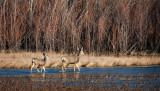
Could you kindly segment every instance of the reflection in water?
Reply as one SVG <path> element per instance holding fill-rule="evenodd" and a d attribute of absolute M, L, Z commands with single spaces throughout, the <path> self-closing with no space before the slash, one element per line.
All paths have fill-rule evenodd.
<path fill-rule="evenodd" d="M 60 72 L 61 69 L 47 69 L 47 72 L 45 73 L 30 73 L 30 69 L 0 69 L 0 85 L 5 83 L 6 82 L 7 85 L 8 80 L 13 80 L 13 83 L 15 83 L 15 81 L 21 84 L 23 84 L 27 82 L 37 86 L 41 85 L 42 86 L 46 86 L 51 85 L 51 87 L 58 86 L 102 86 L 108 86 L 118 87 L 128 86 L 128 88 L 132 88 L 136 87 L 137 88 L 141 87 L 146 88 L 156 88 L 160 87 L 160 66 L 154 66 L 152 67 L 118 67 L 98 68 L 82 68 L 80 72 L 75 72 L 71 71 L 65 72 Z M 24 81 L 24 83 L 21 82 Z M 5 77 L 6 75 L 6 79 Z"/>
<path fill-rule="evenodd" d="M 31 73 L 30 75 L 31 81 L 45 81 L 45 72 L 41 73 Z"/>
<path fill-rule="evenodd" d="M 62 81 L 64 81 L 65 82 L 67 78 L 66 72 L 62 72 Z"/>
<path fill-rule="evenodd" d="M 41 73 L 31 73 L 30 76 L 33 77 L 43 77 L 44 78 L 45 76 L 45 72 Z"/>
<path fill-rule="evenodd" d="M 74 78 L 79 79 L 80 73 L 81 72 L 74 72 Z"/>
<path fill-rule="evenodd" d="M 72 73 L 62 72 L 61 77 L 62 75 L 62 81 L 65 81 L 63 82 L 70 80 L 70 79 L 73 80 L 78 80 L 80 76 L 80 72 L 76 72 Z"/>

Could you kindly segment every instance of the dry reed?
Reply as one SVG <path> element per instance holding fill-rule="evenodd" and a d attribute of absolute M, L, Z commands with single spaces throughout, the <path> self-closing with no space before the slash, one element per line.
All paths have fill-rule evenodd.
<path fill-rule="evenodd" d="M 88 55 L 84 55 L 80 60 L 80 62 L 78 63 L 80 67 L 103 67 L 120 66 L 142 66 L 159 65 L 160 63 L 160 57 L 156 56 L 151 57 L 143 56 L 137 57 L 139 56 L 122 56 L 118 57 L 112 56 L 98 56 Z M 34 58 L 42 58 L 43 60 L 43 56 L 41 52 L 21 52 L 17 53 L 1 53 L 0 56 L 0 68 L 30 68 L 31 64 L 31 59 Z M 61 57 L 67 54 L 63 54 L 51 53 L 51 52 L 46 54 L 51 58 L 48 61 L 46 66 L 50 68 L 61 67 L 62 63 L 61 62 Z M 75 65 L 69 65 L 69 67 L 73 67 Z"/>

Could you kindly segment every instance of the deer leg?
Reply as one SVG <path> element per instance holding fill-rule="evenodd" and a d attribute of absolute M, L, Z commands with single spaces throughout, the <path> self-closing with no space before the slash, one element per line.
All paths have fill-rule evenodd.
<path fill-rule="evenodd" d="M 69 64 L 65 64 L 64 66 L 65 70 L 66 73 L 66 70 Z"/>
<path fill-rule="evenodd" d="M 75 71 L 75 65 L 77 64 L 74 64 L 74 73 Z"/>
<path fill-rule="evenodd" d="M 31 66 L 31 72 L 32 74 L 32 70 L 33 66 Z"/>
<path fill-rule="evenodd" d="M 80 69 L 78 65 L 78 64 L 75 65 L 78 67 L 78 68 L 80 72 Z"/>
<path fill-rule="evenodd" d="M 31 74 L 32 72 L 32 66 L 31 68 Z"/>
<path fill-rule="evenodd" d="M 65 69 L 65 73 L 66 71 L 66 67 L 64 67 Z"/>
<path fill-rule="evenodd" d="M 42 71 L 42 66 L 41 68 L 41 73 Z"/>
<path fill-rule="evenodd" d="M 31 72 L 32 74 L 32 69 L 34 66 L 34 62 L 31 67 Z"/>
<path fill-rule="evenodd" d="M 36 66 L 37 71 L 39 72 L 38 68 Z"/>
<path fill-rule="evenodd" d="M 64 72 L 64 66 L 62 64 L 62 72 Z"/>
<path fill-rule="evenodd" d="M 45 67 L 43 65 L 43 69 L 45 73 Z"/>

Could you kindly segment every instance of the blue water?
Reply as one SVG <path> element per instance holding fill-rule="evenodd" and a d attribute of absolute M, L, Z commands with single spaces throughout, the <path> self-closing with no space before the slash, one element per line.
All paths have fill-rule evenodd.
<path fill-rule="evenodd" d="M 96 68 L 81 68 L 81 70 L 82 71 L 78 72 L 77 68 L 75 73 L 73 69 L 67 69 L 67 72 L 61 72 L 61 69 L 59 68 L 46 68 L 46 72 L 40 72 L 38 73 L 36 69 L 33 69 L 32 75 L 30 72 L 30 69 L 0 69 L 0 77 L 7 77 L 7 79 L 11 77 L 28 77 L 27 80 L 29 78 L 35 82 L 36 83 L 34 84 L 38 86 L 39 82 L 42 82 L 50 84 L 57 84 L 57 81 L 60 82 L 60 85 L 67 85 L 71 86 L 72 85 L 77 86 L 81 85 L 88 86 L 96 85 L 105 86 L 110 86 L 115 85 L 121 87 L 127 84 L 128 86 L 129 84 L 130 88 L 134 88 L 138 86 L 140 86 L 146 89 L 159 89 L 160 87 L 160 66 L 152 66 L 148 67 L 114 67 Z M 52 81 L 54 82 L 49 83 L 47 82 Z M 24 78 L 20 80 L 25 80 L 25 78 Z"/>
<path fill-rule="evenodd" d="M 81 71 L 78 73 L 83 74 L 96 74 L 111 75 L 121 75 L 125 76 L 123 75 L 128 76 L 160 76 L 160 66 L 151 66 L 149 67 L 113 67 L 97 68 L 81 68 Z M 30 73 L 30 69 L 0 69 L 0 77 L 5 76 L 28 76 L 32 73 Z M 46 70 L 46 74 L 60 74 L 61 72 L 60 73 L 61 69 L 59 68 L 47 68 Z M 74 73 L 73 70 L 74 69 L 67 69 L 67 72 L 65 73 Z M 33 69 L 33 73 L 38 73 L 36 69 Z M 76 71 L 78 71 L 77 69 Z"/>

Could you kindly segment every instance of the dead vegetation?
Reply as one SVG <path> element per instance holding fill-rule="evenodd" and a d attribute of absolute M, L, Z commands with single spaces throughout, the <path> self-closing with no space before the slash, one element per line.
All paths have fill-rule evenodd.
<path fill-rule="evenodd" d="M 143 76 L 145 75 L 137 76 L 119 75 L 114 75 L 96 74 L 78 74 L 78 79 L 75 72 L 75 74 L 47 74 L 41 73 L 43 74 L 31 74 L 31 76 L 24 76 L 6 77 L 0 77 L 0 89 L 3 91 L 15 91 L 19 90 L 24 91 L 33 91 L 31 90 L 38 91 L 81 91 L 124 91 L 129 91 L 127 90 L 136 91 L 142 91 L 146 90 L 148 91 L 152 90 L 154 91 L 158 91 L 160 90 L 159 79 L 160 79 L 159 76 L 152 75 L 150 76 Z"/>
<path fill-rule="evenodd" d="M 114 56 L 110 55 L 110 56 L 103 55 L 99 56 L 91 55 L 85 55 L 79 60 L 81 61 L 77 64 L 81 67 L 104 67 L 121 66 L 142 66 L 159 65 L 160 63 L 160 57 L 158 56 L 122 56 Z M 31 66 L 31 59 L 34 58 L 43 58 L 43 56 L 41 52 L 20 52 L 16 53 L 0 53 L 0 68 L 30 68 Z M 61 57 L 67 54 L 60 54 L 48 52 L 47 55 L 48 55 L 50 59 L 47 62 L 46 66 L 50 68 L 60 67 L 62 66 Z M 73 67 L 75 65 L 69 65 L 69 67 Z"/>
<path fill-rule="evenodd" d="M 77 47 L 83 46 L 87 53 L 93 53 L 91 52 L 102 53 L 110 52 L 113 53 L 125 53 L 135 51 L 148 51 L 160 53 L 160 26 L 160 0 L 0 0 L 0 50 L 14 50 L 19 51 L 23 50 L 32 51 L 40 51 L 47 50 L 59 52 L 63 51 L 71 53 L 76 50 Z"/>

